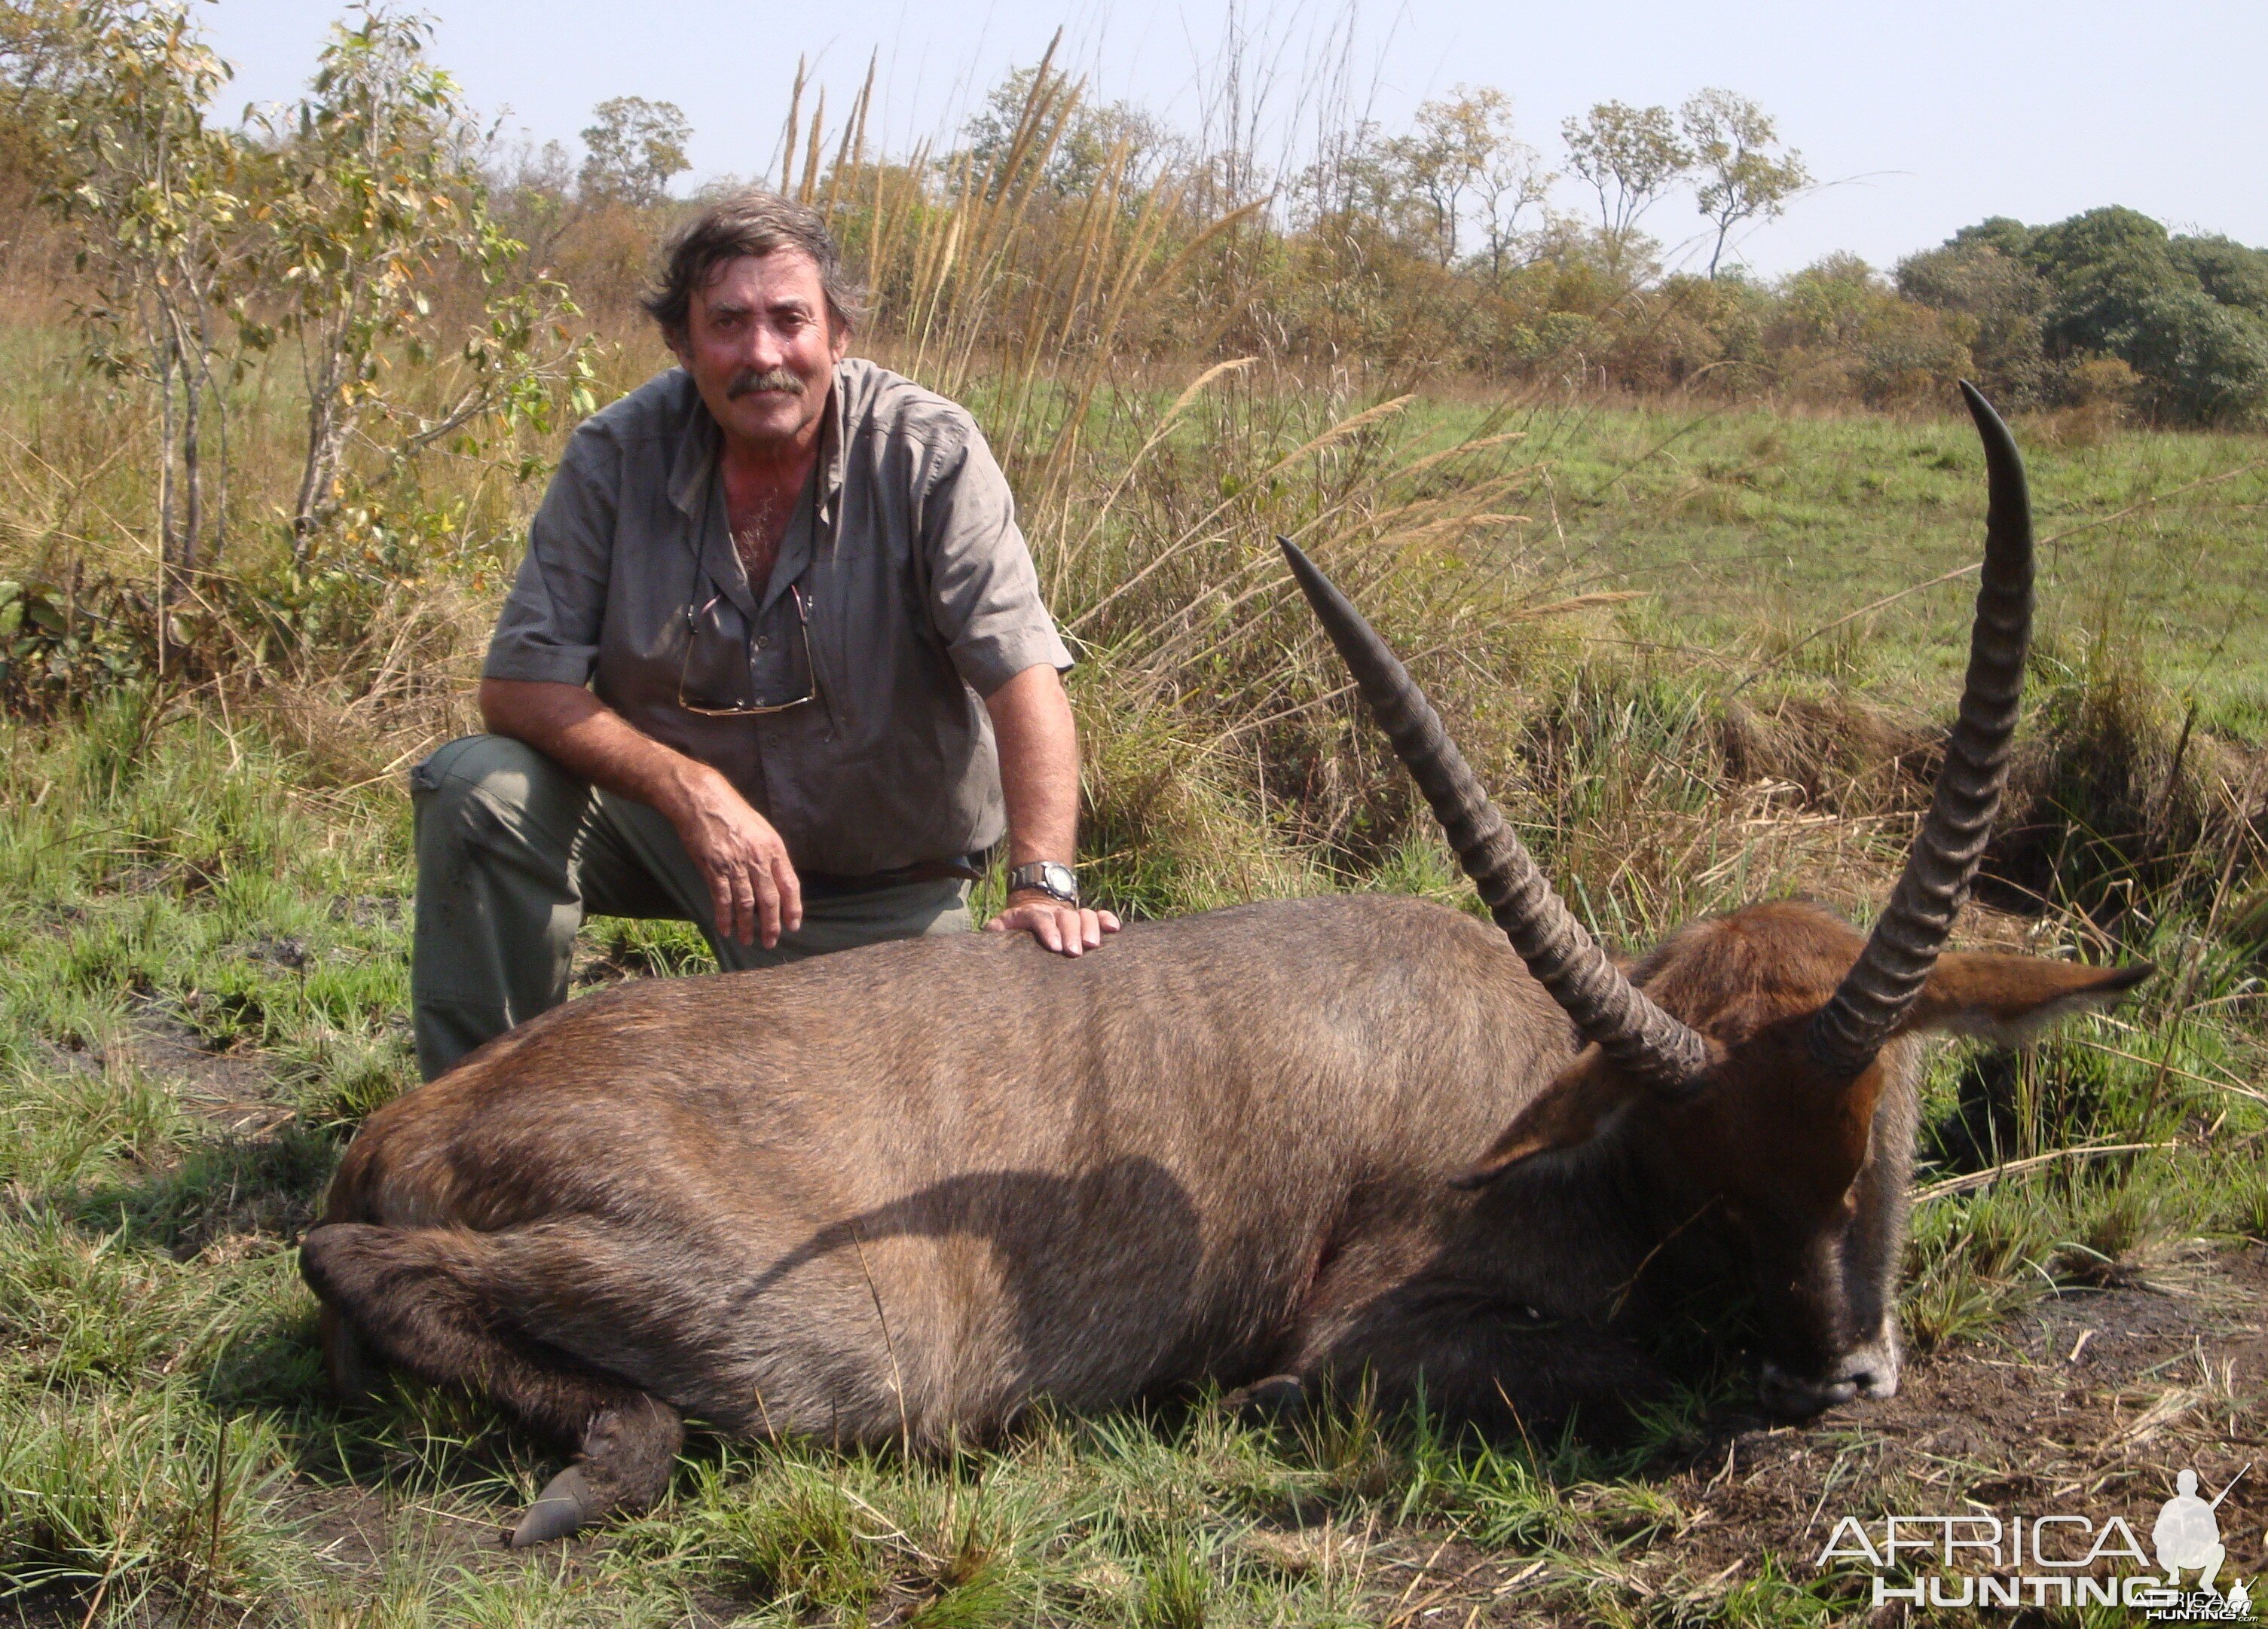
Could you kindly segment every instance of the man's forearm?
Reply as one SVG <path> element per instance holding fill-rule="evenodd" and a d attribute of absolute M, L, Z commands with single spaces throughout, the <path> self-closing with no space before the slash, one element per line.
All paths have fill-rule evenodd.
<path fill-rule="evenodd" d="M 1049 860 L 1068 865 L 1075 862 L 1079 791 L 1077 733 L 1069 703 L 1055 669 L 1042 664 L 1025 669 L 985 699 L 997 739 L 1003 790 L 1009 823 L 1012 866 Z M 1062 901 L 1043 890 L 1010 893 L 1006 909 L 985 925 L 991 931 L 1027 931 L 1049 949 L 1074 957 L 1096 947 L 1120 925 L 1115 914 Z"/>
<path fill-rule="evenodd" d="M 1076 726 L 1067 697 L 1053 667 L 1042 665 L 1026 669 L 985 698 L 997 740 L 1003 792 L 1010 829 L 1011 867 L 1042 859 L 1071 864 L 1075 860 L 1079 791 Z"/>
<path fill-rule="evenodd" d="M 519 740 L 547 755 L 579 778 L 655 808 L 676 822 L 691 778 L 715 772 L 649 737 L 583 687 L 553 682 L 483 679 L 479 689 L 477 702 L 489 731 Z"/>

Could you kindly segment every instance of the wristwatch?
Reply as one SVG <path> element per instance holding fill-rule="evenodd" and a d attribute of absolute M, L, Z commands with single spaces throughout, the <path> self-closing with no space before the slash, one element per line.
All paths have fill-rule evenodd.
<path fill-rule="evenodd" d="M 1034 891 L 1043 893 L 1064 903 L 1075 906 L 1080 903 L 1077 877 L 1070 866 L 1056 861 L 1045 860 L 1028 863 L 1016 867 L 1009 873 L 1008 885 L 1010 893 Z"/>

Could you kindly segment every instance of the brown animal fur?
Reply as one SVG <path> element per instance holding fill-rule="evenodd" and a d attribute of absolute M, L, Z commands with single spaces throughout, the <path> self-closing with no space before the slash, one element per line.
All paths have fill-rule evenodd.
<path fill-rule="evenodd" d="M 1675 1102 L 1631 1085 L 1576 1036 L 1498 932 L 1464 915 L 1411 900 L 1357 896 L 1260 904 L 1130 929 L 1083 959 L 1052 956 L 1018 934 L 903 941 L 768 972 L 637 983 L 565 1005 L 372 1116 L 348 1153 L 302 1260 L 335 1320 L 334 1370 L 350 1387 L 364 1358 L 482 1392 L 532 1426 L 578 1448 L 601 1507 L 638 1508 L 659 1493 L 683 1412 L 737 1434 L 936 1444 L 996 1431 L 1035 1398 L 1100 1407 L 1207 1378 L 1283 1399 L 1331 1376 L 1467 1416 L 1548 1417 L 1642 1389 L 1647 1368 L 1628 1339 L 1692 1273 L 1731 1265 L 1751 1278 L 1770 1341 L 1767 1395 L 1796 1410 L 1895 1388 L 1892 1296 L 1913 1129 L 1916 1043 L 1901 1038 L 1855 1083 L 1821 1080 L 1801 1033 L 1860 947 L 1849 926 L 1809 905 L 1762 905 L 1681 931 L 1632 971 L 1652 997 L 1711 1039 L 1718 1065 L 1697 1092 Z M 1948 955 L 1910 1028 L 2010 1025 L 2124 989 L 2139 976 L 2018 958 Z"/>

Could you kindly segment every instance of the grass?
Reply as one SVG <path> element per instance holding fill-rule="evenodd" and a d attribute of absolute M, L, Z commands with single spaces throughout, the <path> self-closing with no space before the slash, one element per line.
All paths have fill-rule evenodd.
<path fill-rule="evenodd" d="M 2142 1510 L 2173 1463 L 2212 1471 L 2261 1433 L 2242 1308 L 2267 1297 L 2261 1000 L 2268 903 L 2261 836 L 2268 679 L 2259 438 L 2125 433 L 2075 419 L 2021 423 L 2045 534 L 2039 646 L 1997 878 L 1965 937 L 2163 969 L 2133 1002 L 2017 1054 L 1955 1048 L 1932 1067 L 1903 1316 L 1918 1360 L 1900 1400 L 1792 1432 L 1746 1413 L 1749 1364 L 1722 1329 L 1685 1331 L 1692 1385 L 1612 1449 L 1585 1439 L 1483 1443 L 1344 1397 L 1295 1430 L 1250 1430 L 1199 1396 L 1148 1411 L 1032 1420 L 1007 1441 L 930 1463 L 696 1439 L 655 1513 L 570 1549 L 509 1557 L 493 1541 L 554 1464 L 493 1415 L 451 1394 L 405 1387 L 361 1413 L 330 1403 L 293 1248 L 353 1127 L 409 1085 L 406 764 L 468 723 L 468 684 L 553 442 L 430 461 L 286 583 L 276 576 L 294 425 L 288 357 L 237 382 L 230 557 L 188 666 L 153 679 L 99 625 L 0 733 L 0 1610 L 38 1625 L 1117 1624 L 1827 1623 L 1850 1615 L 1853 1586 L 1814 1569 L 1818 1512 L 1933 1508 L 2070 1484 Z M 1982 479 L 1970 432 L 1957 422 L 1375 390 L 1256 361 L 1202 370 L 1113 354 L 1109 326 L 1167 287 L 1138 211 L 1093 225 L 1094 285 L 1021 289 L 1002 268 L 1010 215 L 982 203 L 966 229 L 914 208 L 873 262 L 927 329 L 879 353 L 973 403 L 1013 477 L 1051 604 L 1078 645 L 1090 887 L 1127 913 L 1160 915 L 1330 888 L 1388 888 L 1472 903 L 1281 573 L 1274 536 L 1297 536 L 1406 652 L 1469 755 L 1575 906 L 1624 948 L 1740 901 L 1803 891 L 1867 916 L 1884 896 L 1920 808 L 1964 643 L 1966 580 L 1981 528 Z M 152 452 L 145 404 L 92 380 L 45 307 L 0 322 L 0 578 L 147 581 Z M 578 984 L 702 970 L 707 955 L 686 925 L 593 922 Z M 650 335 L 620 334 L 601 372 L 618 392 L 659 363 Z M 1021 299 L 1017 323 L 989 325 L 983 300 Z"/>
<path fill-rule="evenodd" d="M 1923 586 L 1973 562 L 1984 511 L 1981 457 L 1965 423 L 1694 409 L 1587 415 L 1580 429 L 1550 436 L 1559 505 L 1576 520 L 1569 542 L 1531 541 L 1547 561 L 1581 586 L 1643 589 L 1661 626 L 1725 661 L 1730 681 L 1792 672 L 1857 680 L 1892 694 L 1917 687 L 1942 696 L 1956 683 L 1975 585 L 1966 579 Z M 2051 421 L 2021 422 L 2040 538 L 2040 637 L 2067 661 L 2102 645 L 2146 648 L 2155 678 L 2173 689 L 2201 697 L 2219 726 L 2257 741 L 2268 694 L 2268 625 L 2256 611 L 2268 584 L 2268 537 L 2259 520 L 2268 496 L 2268 457 L 2258 437 L 2110 432 L 2087 445 L 2057 445 Z M 1884 600 L 1891 602 L 1837 628 L 1838 620 Z"/>
<path fill-rule="evenodd" d="M 550 1466 L 500 1420 L 453 1396 L 409 1387 L 370 1413 L 340 1413 L 328 1401 L 291 1246 L 356 1120 L 413 1080 L 405 1036 L 407 810 L 390 780 L 340 792 L 256 729 L 121 697 L 59 725 L 7 726 L 0 907 L 0 1579 L 30 1621 L 474 1624 L 911 1622 L 1163 1624 L 1435 1622 L 1435 1608 L 1660 1624 L 1704 1615 L 1793 1625 L 1832 1618 L 1844 1597 L 1791 1546 L 1719 1579 L 1703 1478 L 1743 1388 L 1736 1353 L 1705 1360 L 1701 1387 L 1613 1453 L 1577 1441 L 1477 1444 L 1427 1420 L 1384 1420 L 1347 1398 L 1294 1432 L 1248 1430 L 1201 1397 L 1159 1412 L 1039 1419 L 1001 1445 L 932 1463 L 697 1440 L 662 1508 L 571 1554 L 508 1558 L 492 1537 Z M 2168 1142 L 2179 1147 L 2038 1165 L 1920 1205 L 1904 1313 L 1916 1353 L 1945 1362 L 2029 1308 L 2118 1286 L 2197 1279 L 2194 1239 L 2259 1237 L 2264 1215 L 2251 955 L 2200 930 L 2209 901 L 2129 928 L 2131 951 L 2158 955 L 2169 971 L 2137 1009 L 2024 1053 L 1948 1052 L 1931 1078 L 1923 1183 L 2087 1145 Z M 1524 805 L 1600 914 L 1641 929 L 1660 911 L 1727 903 L 1795 872 L 1812 850 L 1717 833 L 1755 851 L 1658 899 L 1583 834 L 1727 824 L 1727 789 L 1712 766 L 1706 686 L 1606 673 L 1572 653 Z M 595 974 L 673 973 L 700 962 L 682 926 L 596 923 L 588 937 Z M 1439 851 L 1413 837 L 1356 881 L 1454 895 Z M 1863 837 L 1842 857 L 1871 888 L 1882 869 Z M 1220 817 L 1269 829 L 1218 788 Z M 1278 887 L 1316 883 L 1314 865 L 1270 873 Z"/>
<path fill-rule="evenodd" d="M 1199 1397 L 1161 1412 L 1037 1420 L 1005 1443 L 933 1464 L 697 1440 L 660 1509 L 571 1553 L 512 1559 L 491 1538 L 552 1467 L 533 1445 L 460 1397 L 408 1388 L 365 1414 L 328 1402 L 291 1246 L 356 1122 L 414 1080 L 406 1040 L 406 807 L 396 769 L 464 714 L 460 674 L 494 589 L 438 573 L 398 602 L 443 632 L 423 691 L 370 684 L 368 662 L 250 672 L 198 690 L 121 687 L 45 724 L 8 724 L 0 881 L 0 1589 L 29 1622 L 1425 1622 L 1545 1616 L 1572 1622 L 1822 1622 L 1847 1609 L 1848 1585 L 1812 1571 L 1805 1535 L 1716 1475 L 1755 1438 L 1740 1352 L 1694 1336 L 1694 1389 L 1614 1453 L 1579 1441 L 1483 1444 L 1344 1400 L 1300 1432 L 1252 1433 Z M 1555 876 L 1619 945 L 1743 898 L 1811 891 L 1864 913 L 1880 901 L 1922 797 L 1930 721 L 1949 704 L 1935 599 L 1914 596 L 1856 636 L 1797 647 L 1792 630 L 1839 604 L 1827 579 L 1741 601 L 1615 601 L 1532 615 L 1733 534 L 1680 497 L 1689 478 L 1634 452 L 1764 431 L 1623 408 L 1476 416 L 1452 401 L 1375 417 L 1327 394 L 1278 400 L 1229 376 L 1197 403 L 1208 464 L 1171 435 L 1133 461 L 1170 399 L 1150 389 L 1105 399 L 1094 439 L 1130 471 L 1100 529 L 1041 510 L 1031 529 L 1087 653 L 1074 685 L 1087 741 L 1093 882 L 1125 909 L 1162 913 L 1323 887 L 1386 887 L 1470 902 L 1295 614 L 1255 584 L 1274 529 L 1300 527 L 1403 645 Z M 2051 632 L 2036 670 L 2014 822 L 2036 832 L 1999 864 L 2032 889 L 2023 914 L 1972 914 L 1971 936 L 2162 962 L 2141 1001 L 2019 1055 L 1950 1050 L 1933 1069 L 1904 1310 L 1921 1392 L 2054 1356 L 2022 1345 L 2088 1299 L 2155 1294 L 2194 1311 L 2179 1338 L 2208 1358 L 2242 1299 L 2211 1264 L 2264 1229 L 2257 818 L 2240 665 L 2210 667 L 2206 645 Z M 1915 581 L 1974 545 L 1973 475 L 1949 469 L 1837 512 L 1845 469 L 1782 494 L 1756 527 L 1810 530 L 1810 558 L 1869 558 L 1882 582 Z M 1755 1472 L 1786 1507 L 1942 1498 L 1927 1434 L 1881 1408 L 1808 1433 L 1791 1467 Z M 2112 1444 L 2161 1404 L 2189 1409 L 2184 1464 L 2257 1431 L 2257 1389 L 2142 1369 L 2087 1392 Z M 2111 508 L 2132 483 L 2244 463 L 2241 441 L 2115 439 L 2096 446 L 2099 492 L 2071 496 L 2042 455 L 2046 508 Z M 685 925 L 592 923 L 585 981 L 701 969 L 706 957 Z M 1779 432 L 1899 473 L 1943 426 L 1789 419 Z M 2150 527 L 2233 527 L 2242 477 L 2151 512 Z M 2041 1463 L 2043 1419 L 1952 1477 L 1986 1488 Z M 2236 674 L 2191 712 L 2158 665 Z M 1620 549 L 1630 571 L 1585 573 Z"/>
<path fill-rule="evenodd" d="M 413 1385 L 352 1413 L 330 1402 L 293 1248 L 353 1127 L 415 1079 L 405 1027 L 409 861 L 401 769 L 469 721 L 469 682 L 556 437 L 438 449 L 396 479 L 375 448 L 306 574 L 282 570 L 300 409 L 289 347 L 254 358 L 229 387 L 228 557 L 198 588 L 166 671 L 149 672 L 155 415 L 88 372 L 52 299 L 15 295 L 0 319 L 0 579 L 47 582 L 72 622 L 11 661 L 0 755 L 0 1617 L 34 1625 L 1340 1624 L 1843 1622 L 1864 1608 L 1858 1585 L 1815 1569 L 1821 1515 L 2026 1505 L 2078 1490 L 2145 1524 L 2176 1464 L 2223 1481 L 2262 1434 L 2257 1352 L 2268 1221 L 2262 1063 L 2268 659 L 2261 438 L 2132 433 L 2080 414 L 2021 422 L 2044 536 L 2041 629 L 2006 832 L 1966 939 L 2161 967 L 2134 1001 L 2018 1053 L 1949 1049 L 1931 1068 L 1902 1314 L 1916 1358 L 1900 1398 L 1793 1430 L 1748 1412 L 1749 1365 L 1719 1308 L 1681 1333 L 1692 1383 L 1612 1448 L 1587 1439 L 1483 1442 L 1341 1397 L 1294 1430 L 1248 1429 L 1203 1395 L 1090 1418 L 1038 1417 L 1002 1442 L 925 1462 L 696 1439 L 654 1513 L 570 1547 L 512 1557 L 494 1540 L 555 1464 L 484 1408 Z M 1138 337 L 1181 299 L 1179 243 L 1204 210 L 1111 168 L 1024 263 L 1051 82 L 1042 75 L 1018 150 L 989 178 L 862 163 L 857 213 L 807 173 L 895 321 L 875 354 L 973 405 L 1014 482 L 1051 604 L 1078 647 L 1090 886 L 1128 913 L 1167 914 L 1324 888 L 1385 888 L 1471 903 L 1282 574 L 1274 536 L 1296 536 L 1403 649 L 1476 763 L 1576 908 L 1624 948 L 1742 900 L 1802 891 L 1870 915 L 1917 821 L 1962 659 L 1984 483 L 1965 424 L 1395 383 L 1362 357 L 1312 378 L 1274 356 L 1175 364 Z M 685 925 L 593 922 L 578 983 L 701 970 L 707 956 Z M 662 365 L 650 333 L 600 327 L 602 398 Z M 2252 1478 L 2231 1497 L 2226 1531 L 2259 1532 L 2268 1505 Z M 1231 313 L 1189 310 L 1193 333 L 1239 332 Z"/>

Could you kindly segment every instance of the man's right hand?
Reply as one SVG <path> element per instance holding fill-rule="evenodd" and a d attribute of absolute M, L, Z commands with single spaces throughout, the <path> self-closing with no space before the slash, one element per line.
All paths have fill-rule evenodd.
<path fill-rule="evenodd" d="M 585 779 L 655 808 L 669 820 L 686 850 L 711 886 L 719 937 L 775 948 L 783 931 L 796 931 L 803 923 L 799 884 L 780 835 L 714 768 L 688 757 L 645 736 L 585 688 L 558 682 L 483 679 L 478 694 L 482 717 L 490 731 L 525 741 Z"/>
<path fill-rule="evenodd" d="M 799 883 L 784 842 L 775 829 L 715 769 L 684 759 L 685 768 L 663 813 L 670 819 L 685 849 L 711 885 L 718 934 L 743 944 L 760 942 L 767 950 L 776 947 L 783 932 L 799 929 L 803 917 Z"/>

